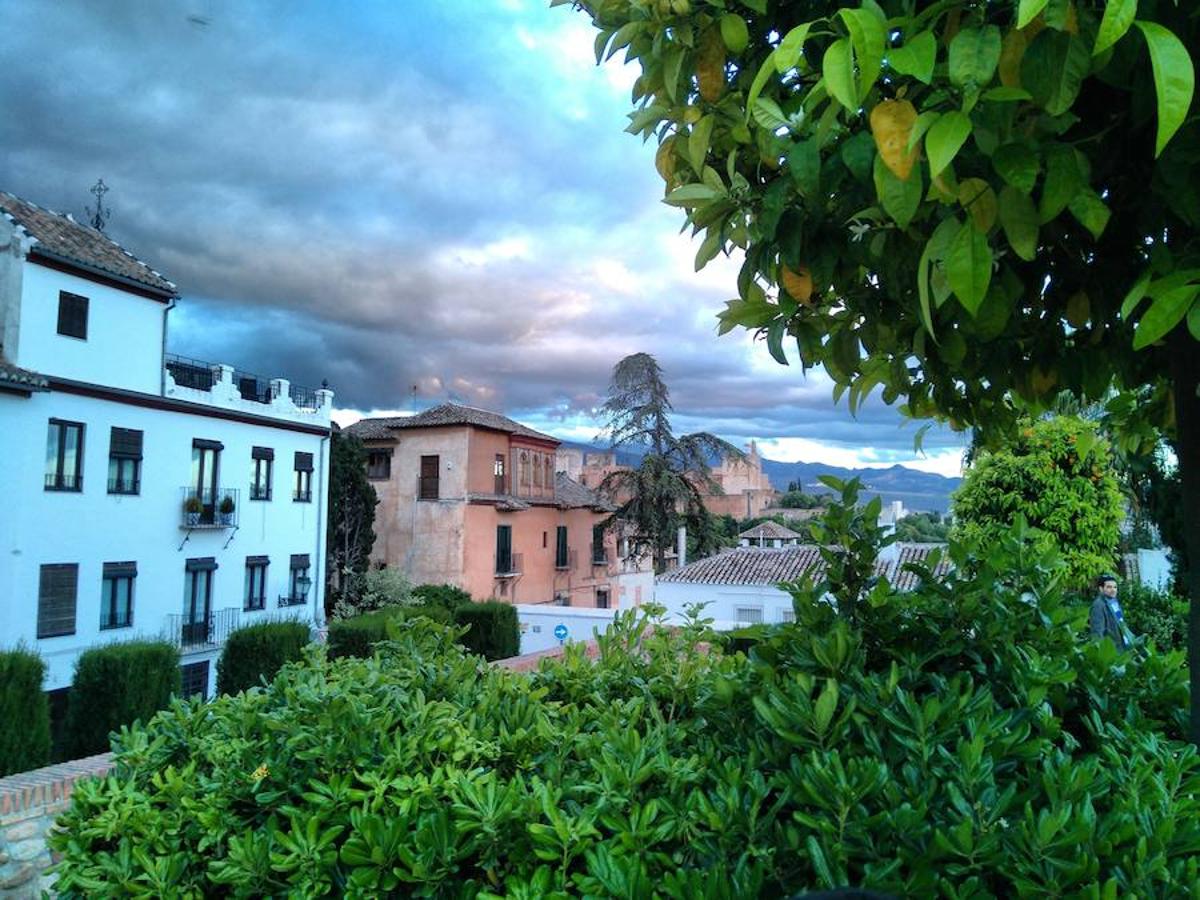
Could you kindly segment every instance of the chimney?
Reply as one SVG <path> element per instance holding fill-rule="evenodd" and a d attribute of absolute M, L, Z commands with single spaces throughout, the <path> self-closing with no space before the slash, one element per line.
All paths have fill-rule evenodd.
<path fill-rule="evenodd" d="M 677 536 L 677 551 L 678 567 L 682 568 L 686 563 L 687 538 L 686 527 L 681 525 L 678 529 Z"/>

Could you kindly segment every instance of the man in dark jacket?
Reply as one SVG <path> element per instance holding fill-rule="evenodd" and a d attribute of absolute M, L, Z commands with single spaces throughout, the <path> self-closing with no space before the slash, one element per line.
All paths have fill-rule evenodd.
<path fill-rule="evenodd" d="M 1119 650 L 1126 650 L 1130 646 L 1122 609 L 1117 599 L 1117 579 L 1113 574 L 1104 573 L 1098 580 L 1098 593 L 1091 607 L 1089 615 L 1089 624 L 1092 637 L 1097 640 L 1108 636 Z"/>

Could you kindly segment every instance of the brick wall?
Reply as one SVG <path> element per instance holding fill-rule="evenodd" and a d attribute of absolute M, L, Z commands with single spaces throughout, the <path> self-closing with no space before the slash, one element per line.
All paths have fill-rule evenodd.
<path fill-rule="evenodd" d="M 107 753 L 6 777 L 0 779 L 0 898 L 40 898 L 42 889 L 49 889 L 54 879 L 44 874 L 53 861 L 46 845 L 46 836 L 56 816 L 68 806 L 75 783 L 84 778 L 103 776 L 111 767 L 111 754 Z"/>

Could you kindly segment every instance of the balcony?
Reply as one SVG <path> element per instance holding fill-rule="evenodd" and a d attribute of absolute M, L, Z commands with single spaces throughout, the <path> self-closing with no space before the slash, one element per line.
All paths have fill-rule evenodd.
<path fill-rule="evenodd" d="M 251 373 L 214 363 L 170 354 L 165 358 L 165 367 L 177 387 L 211 393 L 215 386 L 228 379 L 242 400 L 270 406 L 280 397 L 286 396 L 296 408 L 316 411 L 322 407 L 323 399 L 317 391 L 299 386 L 282 379 L 270 379 Z"/>
<path fill-rule="evenodd" d="M 227 608 L 208 613 L 205 617 L 195 621 L 182 614 L 172 614 L 167 616 L 167 640 L 182 652 L 209 650 L 224 644 L 230 634 L 238 627 L 240 610 L 236 608 Z"/>
<path fill-rule="evenodd" d="M 601 544 L 593 544 L 591 550 L 591 565 L 594 567 L 604 567 L 609 565 L 611 561 L 611 555 L 608 549 Z"/>
<path fill-rule="evenodd" d="M 48 491 L 82 492 L 82 475 L 63 472 L 57 473 L 47 473 L 45 476 L 44 487 Z"/>
<path fill-rule="evenodd" d="M 286 608 L 303 606 L 307 604 L 307 596 L 283 595 L 278 595 L 277 608 Z"/>
<path fill-rule="evenodd" d="M 558 571 L 572 571 L 576 569 L 577 565 L 577 554 L 575 549 L 569 549 L 566 554 L 565 558 L 556 555 L 555 568 Z"/>
<path fill-rule="evenodd" d="M 181 513 L 180 527 L 184 529 L 221 529 L 238 527 L 239 518 L 239 493 L 238 489 L 218 488 L 215 492 L 210 489 L 199 490 L 194 486 L 180 488 L 180 507 Z"/>
<path fill-rule="evenodd" d="M 522 553 L 510 553 L 506 555 L 497 554 L 495 558 L 495 577 L 500 578 L 515 577 L 522 573 Z"/>

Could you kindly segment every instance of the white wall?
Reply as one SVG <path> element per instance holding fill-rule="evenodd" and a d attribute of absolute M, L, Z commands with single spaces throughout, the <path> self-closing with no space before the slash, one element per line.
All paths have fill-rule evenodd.
<path fill-rule="evenodd" d="M 237 608 L 241 624 L 276 615 L 316 620 L 323 601 L 324 553 L 323 501 L 328 473 L 328 441 L 319 435 L 61 393 L 36 393 L 28 399 L 0 392 L 0 458 L 5 461 L 6 500 L 0 510 L 0 647 L 23 643 L 39 651 L 48 663 L 47 690 L 68 686 L 78 652 L 98 643 L 164 635 L 168 615 L 182 613 L 186 558 L 215 556 L 219 566 L 214 576 L 212 610 Z M 193 437 L 221 441 L 220 486 L 239 489 L 239 529 L 187 530 L 181 528 L 181 490 L 189 481 Z M 39 566 L 52 563 L 79 563 L 75 635 L 38 640 L 36 636 Z M 47 421 L 51 416 L 85 423 L 82 493 L 44 491 Z M 137 561 L 132 628 L 99 631 L 103 562 Z M 114 426 L 144 431 L 140 496 L 108 495 L 107 482 L 110 429 Z M 246 555 L 269 555 L 266 611 L 242 612 Z M 290 554 L 309 553 L 313 583 L 306 606 L 276 609 L 278 596 L 288 592 Z M 271 446 L 275 452 L 273 498 L 269 501 L 250 501 L 251 446 Z M 294 451 L 313 452 L 312 503 L 293 503 Z"/>
<path fill-rule="evenodd" d="M 27 261 L 23 267 L 23 286 L 18 346 L 5 346 L 6 356 L 17 365 L 46 375 L 156 394 L 161 390 L 161 373 L 164 303 L 104 285 Z M 60 289 L 89 298 L 87 340 L 57 334 Z"/>
<path fill-rule="evenodd" d="M 689 604 L 702 603 L 708 604 L 702 613 L 703 617 L 714 619 L 713 627 L 718 630 L 730 630 L 749 624 L 738 619 L 738 608 L 761 609 L 763 624 L 776 624 L 784 621 L 793 609 L 790 595 L 772 585 L 731 585 L 693 584 L 674 582 L 659 582 L 655 588 L 655 601 L 667 608 L 666 620 L 674 625 L 684 622 L 684 611 Z"/>
<path fill-rule="evenodd" d="M 516 607 L 521 635 L 519 651 L 522 655 L 556 647 L 563 643 L 554 634 L 555 626 L 564 624 L 568 630 L 567 642 L 593 640 L 596 635 L 605 633 L 612 622 L 617 610 L 611 609 L 578 608 L 549 605 L 518 605 Z"/>

